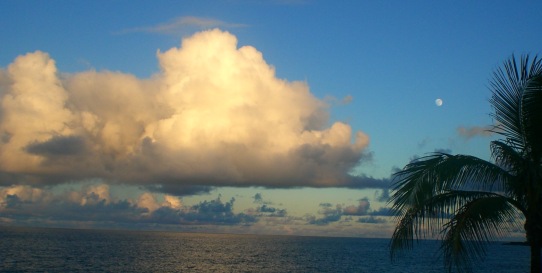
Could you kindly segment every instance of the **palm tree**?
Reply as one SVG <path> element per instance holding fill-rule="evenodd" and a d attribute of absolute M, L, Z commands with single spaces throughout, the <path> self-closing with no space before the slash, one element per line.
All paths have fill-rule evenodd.
<path fill-rule="evenodd" d="M 412 248 L 414 240 L 435 237 L 441 241 L 441 250 L 448 270 L 471 271 L 472 262 L 478 261 L 483 257 L 488 242 L 501 237 L 511 230 L 521 230 L 522 223 L 531 252 L 531 272 L 541 273 L 542 218 L 542 61 L 535 56 L 532 60 L 526 54 L 517 62 L 514 55 L 494 72 L 490 87 L 492 94 L 490 101 L 494 111 L 492 115 L 496 124 L 491 131 L 504 138 L 490 143 L 492 162 L 468 155 L 454 155 L 443 153 L 434 153 L 410 162 L 400 171 L 394 174 L 394 192 L 390 201 L 394 213 L 398 221 L 392 237 L 390 246 L 392 260 L 398 251 Z"/>

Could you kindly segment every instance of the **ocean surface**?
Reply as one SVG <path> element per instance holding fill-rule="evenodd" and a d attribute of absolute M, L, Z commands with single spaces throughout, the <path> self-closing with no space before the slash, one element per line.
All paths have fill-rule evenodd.
<path fill-rule="evenodd" d="M 389 258 L 388 239 L 276 236 L 217 234 L 178 233 L 170 232 L 89 230 L 0 227 L 0 272 L 7 272 L 398 272 L 444 272 L 443 263 L 436 251 L 439 246 L 433 241 L 424 241 L 413 250 L 392 263 Z M 525 246 L 509 245 L 496 243 L 489 246 L 487 258 L 477 266 L 475 272 L 495 273 L 514 272 L 529 272 L 529 248 Z"/>

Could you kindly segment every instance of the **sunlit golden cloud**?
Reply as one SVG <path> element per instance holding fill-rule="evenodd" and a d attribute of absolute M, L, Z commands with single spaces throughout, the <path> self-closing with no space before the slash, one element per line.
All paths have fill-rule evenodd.
<path fill-rule="evenodd" d="M 238 47 L 236 36 L 216 29 L 198 33 L 182 41 L 181 47 L 157 53 L 161 71 L 149 79 L 141 79 L 129 74 L 105 71 L 88 71 L 60 76 L 53 59 L 46 53 L 38 51 L 17 57 L 5 70 L 0 70 L 1 111 L 0 178 L 2 184 L 24 183 L 40 185 L 61 183 L 83 179 L 100 178 L 112 183 L 132 184 L 172 191 L 176 188 L 195 186 L 218 186 L 222 185 L 284 187 L 309 186 L 349 186 L 353 180 L 347 172 L 363 158 L 369 137 L 362 132 L 354 132 L 349 125 L 341 122 L 329 123 L 328 104 L 313 96 L 305 82 L 291 82 L 276 77 L 274 68 L 266 63 L 261 53 L 251 46 Z"/>

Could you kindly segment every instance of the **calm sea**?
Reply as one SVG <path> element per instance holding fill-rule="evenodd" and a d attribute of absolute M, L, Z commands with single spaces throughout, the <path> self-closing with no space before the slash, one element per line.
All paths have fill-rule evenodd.
<path fill-rule="evenodd" d="M 116 231 L 30 228 L 12 228 L 0 227 L 0 271 L 5 272 L 402 272 L 443 272 L 444 268 L 436 253 L 437 245 L 432 241 L 424 242 L 412 252 L 393 263 L 389 262 L 388 239 L 275 236 L 183 233 L 167 232 Z M 529 248 L 522 246 L 513 246 L 496 243 L 490 247 L 487 258 L 475 272 L 499 273 L 510 272 L 529 272 Z"/>

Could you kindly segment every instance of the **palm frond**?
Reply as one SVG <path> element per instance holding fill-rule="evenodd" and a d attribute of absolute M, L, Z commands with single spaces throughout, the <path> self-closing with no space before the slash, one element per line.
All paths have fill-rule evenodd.
<path fill-rule="evenodd" d="M 511 145 L 521 150 L 525 147 L 526 141 L 522 106 L 523 100 L 523 92 L 526 87 L 528 82 L 534 77 L 542 73 L 542 61 L 536 57 L 531 61 L 528 55 L 521 57 L 519 65 L 516 61 L 514 55 L 504 63 L 502 67 L 496 70 L 493 75 L 493 79 L 490 84 L 493 93 L 490 102 L 494 109 L 493 117 L 499 124 L 499 128 L 496 132 L 506 137 Z"/>
<path fill-rule="evenodd" d="M 525 173 L 530 173 L 528 161 L 524 157 L 522 151 L 517 151 L 502 141 L 492 141 L 490 147 L 491 145 L 492 156 L 497 164 L 508 171 L 509 177 L 503 187 L 497 190 L 506 192 L 506 195 L 513 198 L 522 204 L 522 207 L 527 207 L 523 200 L 526 195 L 526 188 L 524 182 Z"/>
<path fill-rule="evenodd" d="M 495 187 L 501 187 L 510 178 L 506 171 L 492 163 L 473 156 L 463 155 L 453 155 L 442 153 L 436 153 L 421 158 L 406 165 L 404 169 L 394 174 L 394 193 L 389 203 L 394 203 L 392 207 L 395 211 L 400 212 L 421 202 L 435 195 L 444 191 L 455 190 L 466 188 L 473 189 L 478 189 L 484 191 L 490 191 Z"/>
<path fill-rule="evenodd" d="M 513 147 L 502 141 L 497 140 L 491 142 L 490 146 L 492 157 L 497 165 L 506 170 L 513 173 L 517 170 L 518 165 L 523 164 L 524 160 L 521 153 L 523 151 L 516 151 Z"/>
<path fill-rule="evenodd" d="M 425 238 L 434 237 L 442 232 L 442 228 L 459 209 L 475 199 L 491 196 L 507 197 L 491 192 L 496 189 L 504 189 L 512 177 L 505 170 L 492 163 L 473 156 L 461 155 L 452 155 L 444 153 L 434 153 L 409 163 L 400 171 L 394 174 L 394 192 L 390 200 L 392 204 L 391 210 L 398 220 L 397 226 L 392 236 L 391 245 L 391 255 L 392 259 L 401 250 L 412 248 L 413 241 Z"/>
<path fill-rule="evenodd" d="M 466 205 L 476 199 L 492 197 L 500 198 L 508 201 L 512 206 L 517 207 L 519 212 L 522 209 L 521 204 L 510 198 L 491 192 L 451 190 L 433 196 L 420 203 L 408 208 L 404 213 L 399 213 L 398 218 L 398 224 L 393 234 L 390 246 L 392 259 L 400 252 L 406 249 L 411 249 L 416 241 L 420 239 L 436 237 L 443 232 L 443 228 L 447 225 L 452 217 Z"/>
<path fill-rule="evenodd" d="M 542 77 L 542 73 L 531 78 L 526 84 L 523 94 L 523 100 L 522 105 L 523 107 L 522 116 L 525 138 L 528 149 L 529 150 L 525 151 L 529 153 L 528 157 L 533 160 L 539 161 L 542 153 Z"/>
<path fill-rule="evenodd" d="M 444 239 L 441 246 L 447 267 L 450 270 L 454 267 L 460 270 L 469 271 L 471 264 L 482 259 L 485 254 L 485 248 L 488 242 L 502 236 L 504 232 L 509 231 L 520 226 L 516 220 L 519 219 L 519 212 L 513 204 L 513 200 L 502 196 L 493 195 L 474 199 L 466 204 L 458 210 L 456 214 L 444 228 Z"/>

